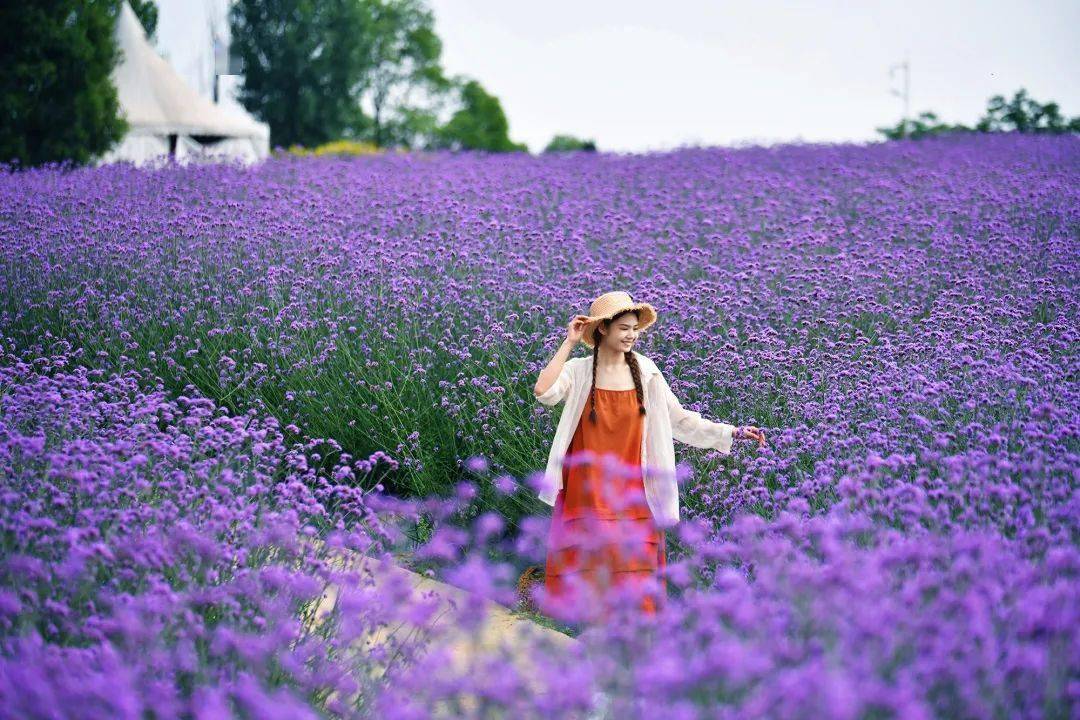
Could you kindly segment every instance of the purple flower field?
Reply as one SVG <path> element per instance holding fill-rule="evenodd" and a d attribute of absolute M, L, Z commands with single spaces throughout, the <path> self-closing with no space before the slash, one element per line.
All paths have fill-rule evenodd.
<path fill-rule="evenodd" d="M 645 155 L 389 155 L 355 159 L 276 158 L 256 167 L 44 169 L 0 174 L 0 714 L 5 717 L 427 717 L 448 702 L 452 717 L 600 717 L 599 696 L 611 718 L 1073 718 L 1080 710 L 1080 322 L 1080 137 L 988 135 L 869 145 L 691 149 Z M 765 428 L 768 447 L 737 446 L 729 457 L 680 445 L 682 522 L 669 533 L 669 605 L 654 619 L 624 613 L 612 625 L 571 629 L 574 651 L 530 646 L 531 671 L 494 656 L 470 671 L 448 671 L 430 631 L 359 650 L 354 642 L 376 628 L 424 620 L 430 610 L 385 585 L 374 591 L 358 565 L 407 550 L 436 576 L 509 605 L 519 571 L 542 560 L 550 510 L 534 497 L 558 411 L 537 404 L 530 391 L 575 314 L 608 289 L 625 289 L 660 312 L 637 349 L 657 362 L 683 405 L 713 419 Z M 346 588 L 330 621 L 311 629 L 313 607 L 328 582 Z M 478 710 L 453 705 L 462 695 L 482 698 Z"/>

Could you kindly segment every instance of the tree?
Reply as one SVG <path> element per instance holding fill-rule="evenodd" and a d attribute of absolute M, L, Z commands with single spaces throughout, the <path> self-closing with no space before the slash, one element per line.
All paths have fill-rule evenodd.
<path fill-rule="evenodd" d="M 454 149 L 468 149 L 498 152 L 519 151 L 528 151 L 524 144 L 513 143 L 508 136 L 508 123 L 498 98 L 487 93 L 477 80 L 469 80 L 461 84 L 459 79 L 461 107 L 438 132 L 435 143 L 438 147 Z"/>
<path fill-rule="evenodd" d="M 156 31 L 158 20 L 158 8 L 153 0 L 128 0 L 131 7 L 143 28 L 148 39 L 153 41 Z"/>
<path fill-rule="evenodd" d="M 1058 104 L 1054 102 L 1043 105 L 1028 97 L 1026 89 L 1022 88 L 1013 95 L 1012 101 L 1006 101 L 1002 95 L 995 95 L 989 100 L 986 113 L 976 125 L 976 129 L 982 132 L 1006 132 L 1010 131 L 1057 134 L 1080 131 L 1080 116 L 1069 121 L 1061 116 Z"/>
<path fill-rule="evenodd" d="M 365 76 L 371 65 L 372 49 L 370 3 L 352 0 L 239 0 L 230 10 L 231 40 L 244 66 L 244 82 L 239 94 L 240 101 L 248 110 L 269 124 L 276 145 L 287 146 L 295 144 L 314 146 L 332 139 L 358 136 L 368 123 L 359 104 Z"/>
<path fill-rule="evenodd" d="M 569 135 L 561 134 L 556 134 L 544 149 L 544 153 L 564 152 L 575 151 L 595 152 L 597 148 L 593 140 L 582 140 Z"/>
<path fill-rule="evenodd" d="M 950 125 L 939 122 L 936 113 L 925 111 L 914 119 L 903 120 L 894 127 L 879 127 L 875 129 L 891 140 L 907 138 L 918 139 L 928 136 L 962 132 L 972 132 L 972 129 L 962 125 Z"/>
<path fill-rule="evenodd" d="M 442 44 L 434 29 L 434 16 L 421 0 L 367 0 L 370 29 L 370 66 L 365 76 L 363 96 L 372 106 L 370 139 L 378 145 L 399 144 L 411 145 L 415 140 L 414 136 L 431 130 L 434 122 L 434 111 L 413 104 L 413 93 L 428 93 L 428 100 L 436 101 L 453 87 L 444 75 L 440 63 Z"/>
<path fill-rule="evenodd" d="M 110 75 L 119 57 L 114 32 L 121 0 L 41 0 L 37 2 L 13 2 L 0 4 L 0 23 L 7 35 L 0 56 L 0 116 L 0 161 L 17 160 L 20 164 L 30 166 L 67 160 L 77 164 L 89 163 L 124 136 L 128 126 L 119 113 L 119 101 Z"/>
<path fill-rule="evenodd" d="M 431 95 L 429 104 L 424 106 L 407 106 L 398 108 L 395 112 L 396 118 L 394 122 L 384 126 L 382 133 L 388 143 L 407 148 L 431 148 L 437 146 L 436 138 L 439 130 L 439 111 L 446 103 L 446 92 Z"/>
<path fill-rule="evenodd" d="M 935 113 L 926 111 L 913 120 L 903 120 L 894 127 L 879 127 L 875 129 L 889 139 L 918 138 L 962 132 L 1001 132 L 1046 133 L 1056 134 L 1074 132 L 1080 132 L 1080 116 L 1067 121 L 1060 115 L 1058 104 L 1053 102 L 1043 105 L 1028 97 L 1025 89 L 1021 88 L 1014 95 L 1013 99 L 1007 102 L 1002 95 L 994 95 L 988 102 L 986 113 L 972 128 L 961 124 L 951 125 L 939 122 Z"/>
<path fill-rule="evenodd" d="M 490 149 L 526 149 L 506 139 L 505 118 L 497 100 L 478 86 L 468 88 L 446 78 L 440 63 L 442 44 L 434 30 L 434 16 L 421 0 L 238 0 L 230 14 L 233 42 L 244 66 L 244 81 L 239 100 L 258 117 L 269 123 L 275 144 L 315 146 L 336 138 L 367 140 L 380 146 L 433 147 L 447 142 L 470 146 L 442 133 L 440 118 L 451 102 L 460 98 L 463 108 L 450 132 L 465 133 Z M 492 137 L 478 140 L 480 129 L 494 126 Z M 500 118 L 503 138 L 497 139 Z"/>

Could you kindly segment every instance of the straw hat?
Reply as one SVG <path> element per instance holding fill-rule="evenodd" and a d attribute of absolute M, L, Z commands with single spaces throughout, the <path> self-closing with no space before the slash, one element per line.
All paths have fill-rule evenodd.
<path fill-rule="evenodd" d="M 591 304 L 588 319 L 584 327 L 581 341 L 589 347 L 593 347 L 591 336 L 596 326 L 603 321 L 627 310 L 637 311 L 639 317 L 638 331 L 643 331 L 656 321 L 657 314 L 653 306 L 647 303 L 635 303 L 628 293 L 620 291 L 611 291 L 600 296 Z"/>

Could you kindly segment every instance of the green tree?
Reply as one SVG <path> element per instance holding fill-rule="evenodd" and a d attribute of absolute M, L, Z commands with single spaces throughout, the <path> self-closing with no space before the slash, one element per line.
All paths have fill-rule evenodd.
<path fill-rule="evenodd" d="M 891 140 L 907 138 L 912 139 L 918 139 L 929 136 L 960 132 L 972 132 L 972 129 L 962 125 L 950 125 L 939 121 L 936 113 L 925 111 L 913 119 L 903 120 L 894 127 L 879 127 L 875 129 Z"/>
<path fill-rule="evenodd" d="M 139 20 L 146 34 L 147 38 L 153 41 L 155 36 L 158 19 L 158 8 L 153 0 L 129 0 L 132 9 Z"/>
<path fill-rule="evenodd" d="M 388 143 L 406 148 L 430 148 L 438 146 L 435 140 L 439 131 L 439 109 L 445 105 L 445 94 L 432 94 L 430 103 L 423 106 L 406 106 L 398 108 L 395 112 L 396 118 L 394 122 L 383 127 L 383 134 Z"/>
<path fill-rule="evenodd" d="M 576 151 L 595 152 L 597 148 L 593 140 L 583 140 L 570 135 L 562 134 L 556 134 L 544 149 L 543 153 L 550 153 Z"/>
<path fill-rule="evenodd" d="M 7 34 L 0 57 L 0 161 L 15 161 L 24 166 L 63 161 L 84 165 L 109 149 L 128 129 L 120 114 L 117 93 L 110 76 L 119 56 L 114 33 L 120 6 L 119 0 L 40 0 L 36 2 L 11 2 L 0 4 L 0 25 Z"/>
<path fill-rule="evenodd" d="M 438 148 L 483 150 L 495 152 L 527 151 L 527 146 L 515 143 L 508 138 L 508 123 L 498 98 L 486 92 L 477 80 L 469 80 L 461 85 L 459 80 L 461 106 L 438 132 L 434 143 Z"/>
<path fill-rule="evenodd" d="M 506 121 L 497 99 L 484 92 L 477 82 L 471 86 L 447 79 L 440 64 L 442 44 L 435 31 L 433 14 L 421 0 L 238 0 L 230 15 L 234 46 L 244 66 L 244 85 L 239 94 L 241 102 L 258 117 L 269 123 L 275 146 L 315 146 L 334 139 L 366 140 L 380 146 L 431 147 L 450 145 L 505 150 L 526 149 L 506 139 Z M 451 120 L 448 130 L 440 125 L 440 118 L 451 103 L 462 107 Z"/>
<path fill-rule="evenodd" d="M 1009 102 L 1001 95 L 990 97 L 985 115 L 972 127 L 959 124 L 952 125 L 940 122 L 934 112 L 924 111 L 915 119 L 903 120 L 895 126 L 875 128 L 888 139 L 918 138 L 962 132 L 1001 132 L 1046 133 L 1056 134 L 1074 132 L 1080 132 L 1080 116 L 1068 121 L 1061 116 L 1058 104 L 1053 102 L 1043 105 L 1028 97 L 1025 89 L 1020 88 Z"/>
<path fill-rule="evenodd" d="M 366 74 L 372 64 L 372 22 L 370 3 L 356 0 L 238 0 L 230 10 L 231 40 L 243 63 L 244 81 L 239 94 L 240 102 L 251 112 L 269 124 L 274 144 L 282 146 L 299 145 L 312 146 L 343 137 L 355 137 L 370 122 L 364 116 L 359 102 Z"/>
<path fill-rule="evenodd" d="M 1022 88 L 1016 92 L 1011 100 L 1007 102 L 1002 95 L 995 95 L 989 100 L 986 112 L 976 125 L 976 129 L 982 132 L 1004 132 L 1045 133 L 1056 134 L 1080 131 L 1080 117 L 1075 117 L 1071 121 L 1062 117 L 1057 102 L 1051 102 L 1043 105 L 1028 97 L 1026 89 Z"/>
<path fill-rule="evenodd" d="M 416 104 L 416 94 L 429 101 L 436 102 L 453 88 L 451 82 L 445 77 L 440 63 L 442 44 L 435 31 L 433 14 L 421 0 L 369 0 L 366 4 L 370 25 L 368 34 L 371 44 L 369 52 L 370 66 L 365 74 L 363 96 L 372 106 L 369 139 L 379 146 L 394 144 L 412 145 L 416 136 L 431 132 L 436 114 L 431 108 Z"/>

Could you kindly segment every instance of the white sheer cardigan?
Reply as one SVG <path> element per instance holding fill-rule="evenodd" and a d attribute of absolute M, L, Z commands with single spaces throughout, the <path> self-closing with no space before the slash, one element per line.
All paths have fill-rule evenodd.
<path fill-rule="evenodd" d="M 632 350 L 640 367 L 646 413 L 642 444 L 643 482 L 647 501 L 655 521 L 660 528 L 675 525 L 680 519 L 674 440 L 699 448 L 715 449 L 724 454 L 730 454 L 735 425 L 708 420 L 699 413 L 685 409 L 671 391 L 662 373 L 652 360 Z M 547 391 L 535 398 L 544 406 L 553 406 L 565 401 L 549 453 L 544 475 L 544 487 L 537 496 L 552 507 L 563 482 L 562 467 L 564 457 L 585 409 L 591 383 L 593 356 L 588 356 L 567 359 L 557 379 Z"/>

